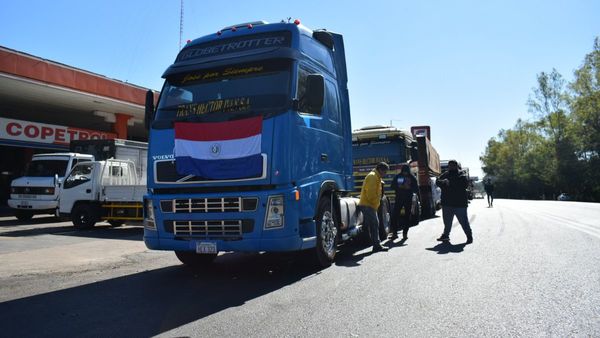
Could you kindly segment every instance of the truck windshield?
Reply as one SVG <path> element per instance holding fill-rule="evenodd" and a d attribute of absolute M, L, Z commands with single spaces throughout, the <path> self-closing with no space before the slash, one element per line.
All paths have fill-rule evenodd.
<path fill-rule="evenodd" d="M 355 166 L 366 165 L 375 165 L 380 162 L 385 162 L 389 164 L 397 164 L 406 162 L 407 158 L 405 141 L 401 139 L 383 140 L 376 139 L 378 140 L 361 141 L 353 142 L 352 152 L 353 156 L 353 163 Z"/>
<path fill-rule="evenodd" d="M 183 121 L 198 120 L 217 116 L 221 119 L 235 118 L 284 110 L 290 101 L 290 76 L 291 62 L 287 60 L 268 60 L 264 61 L 189 72 L 167 78 L 157 109 L 156 121 L 175 120 Z"/>
<path fill-rule="evenodd" d="M 60 177 L 65 176 L 68 163 L 68 160 L 35 160 L 30 163 L 26 171 L 25 176 L 32 177 L 52 177 L 56 174 Z"/>

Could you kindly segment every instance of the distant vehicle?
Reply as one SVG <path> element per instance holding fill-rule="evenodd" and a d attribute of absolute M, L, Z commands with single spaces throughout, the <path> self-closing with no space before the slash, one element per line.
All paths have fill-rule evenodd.
<path fill-rule="evenodd" d="M 563 193 L 562 193 L 558 196 L 557 200 L 562 201 L 571 201 L 572 199 L 572 198 L 569 194 Z"/>
<path fill-rule="evenodd" d="M 11 182 L 11 194 L 7 204 L 15 210 L 15 215 L 19 221 L 26 221 L 32 218 L 34 214 L 55 214 L 58 205 L 59 193 L 59 186 L 65 176 L 77 163 L 94 160 L 94 156 L 86 154 L 72 153 L 50 153 L 34 155 L 31 161 L 28 165 L 24 176 L 16 179 Z"/>
<path fill-rule="evenodd" d="M 482 192 L 477 191 L 477 192 L 474 193 L 474 198 L 477 199 L 483 199 L 484 197 Z"/>

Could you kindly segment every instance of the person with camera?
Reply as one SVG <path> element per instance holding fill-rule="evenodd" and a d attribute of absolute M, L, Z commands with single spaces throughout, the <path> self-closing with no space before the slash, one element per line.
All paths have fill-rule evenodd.
<path fill-rule="evenodd" d="M 444 233 L 436 240 L 448 243 L 454 217 L 456 216 L 467 238 L 466 245 L 473 242 L 472 230 L 470 226 L 467 214 L 468 200 L 467 192 L 468 180 L 464 172 L 460 171 L 456 160 L 450 160 L 448 163 L 448 171 L 442 173 L 436 181 L 436 185 L 440 187 L 442 192 L 441 199 L 444 228 Z"/>

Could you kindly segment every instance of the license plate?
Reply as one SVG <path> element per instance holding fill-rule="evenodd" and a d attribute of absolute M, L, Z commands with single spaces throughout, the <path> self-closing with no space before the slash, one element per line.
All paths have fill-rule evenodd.
<path fill-rule="evenodd" d="M 196 244 L 196 253 L 201 254 L 216 254 L 217 252 L 217 248 L 216 243 L 208 242 L 200 242 Z"/>
<path fill-rule="evenodd" d="M 37 195 L 31 195 L 23 194 L 19 194 L 18 196 L 19 198 L 28 199 L 36 199 L 37 197 Z"/>
<path fill-rule="evenodd" d="M 29 206 L 30 204 L 29 202 L 25 201 L 21 201 L 20 204 L 20 206 L 25 207 Z"/>

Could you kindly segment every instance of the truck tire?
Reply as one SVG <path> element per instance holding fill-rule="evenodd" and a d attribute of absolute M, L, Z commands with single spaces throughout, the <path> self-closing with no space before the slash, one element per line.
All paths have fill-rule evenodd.
<path fill-rule="evenodd" d="M 377 213 L 378 218 L 379 222 L 379 233 L 380 241 L 387 239 L 388 234 L 391 232 L 390 205 L 389 199 L 384 196 L 381 201 L 381 203 Z"/>
<path fill-rule="evenodd" d="M 31 220 L 34 214 L 30 211 L 18 210 L 15 212 L 15 216 L 19 221 L 23 222 Z"/>
<path fill-rule="evenodd" d="M 318 204 L 317 215 L 315 219 L 316 227 L 316 239 L 315 254 L 316 262 L 320 267 L 325 268 L 331 266 L 335 258 L 337 251 L 337 246 L 339 238 L 339 228 L 336 223 L 330 197 L 326 195 L 321 197 Z"/>
<path fill-rule="evenodd" d="M 116 220 L 109 220 L 108 223 L 113 227 L 119 227 L 123 225 L 124 223 L 124 221 Z"/>
<path fill-rule="evenodd" d="M 198 254 L 194 252 L 190 251 L 175 251 L 177 258 L 185 265 L 189 267 L 196 268 L 206 267 L 210 265 L 214 260 L 217 256 L 217 254 Z"/>
<path fill-rule="evenodd" d="M 78 204 L 73 207 L 71 214 L 71 218 L 75 228 L 82 229 L 86 229 L 91 228 L 95 225 L 96 221 L 96 215 L 91 205 L 85 204 Z"/>

